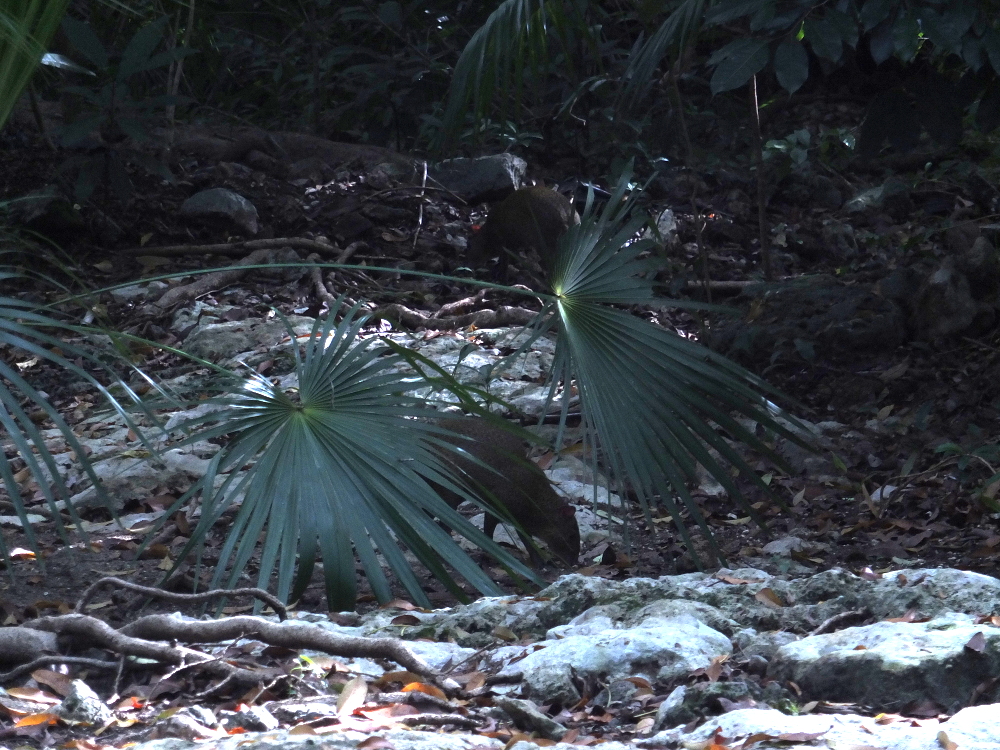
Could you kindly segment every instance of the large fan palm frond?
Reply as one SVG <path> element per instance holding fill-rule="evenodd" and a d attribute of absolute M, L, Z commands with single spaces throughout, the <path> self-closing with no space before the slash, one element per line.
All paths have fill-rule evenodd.
<path fill-rule="evenodd" d="M 639 318 L 620 308 L 639 304 L 661 307 L 670 301 L 653 298 L 648 263 L 638 257 L 649 243 L 631 240 L 645 220 L 624 220 L 626 176 L 599 217 L 588 210 L 580 225 L 572 227 L 563 238 L 552 281 L 555 298 L 540 315 L 558 336 L 552 376 L 555 383 L 577 385 L 585 423 L 593 430 L 609 473 L 634 491 L 645 510 L 649 500 L 656 498 L 667 508 L 688 548 L 698 560 L 680 510 L 684 507 L 711 544 L 713 556 L 721 559 L 705 520 L 686 487 L 701 465 L 720 483 L 749 516 L 762 523 L 730 473 L 730 467 L 766 491 L 768 487 L 728 441 L 740 442 L 784 468 L 781 458 L 745 424 L 746 419 L 799 443 L 802 436 L 787 427 L 791 418 L 780 415 L 764 394 L 777 395 L 775 390 L 753 374 L 703 346 Z M 536 333 L 546 326 L 535 324 Z"/>
<path fill-rule="evenodd" d="M 5 0 L 0 6 L 0 129 L 5 124 L 17 101 L 39 63 L 47 45 L 57 30 L 69 4 L 69 0 Z"/>
<path fill-rule="evenodd" d="M 454 141 L 462 127 L 465 115 L 470 109 L 482 118 L 488 106 L 498 94 L 503 97 L 502 105 L 506 107 L 511 93 L 515 100 L 519 99 L 527 73 L 537 73 L 549 60 L 549 31 L 553 29 L 560 39 L 572 33 L 596 49 L 595 29 L 587 25 L 580 11 L 583 6 L 558 0 L 505 0 L 491 14 L 481 28 L 477 30 L 464 49 L 456 65 L 450 86 L 437 147 Z M 564 64 L 571 64 L 572 56 L 565 49 Z"/>
<path fill-rule="evenodd" d="M 0 296 L 0 348 L 4 355 L 0 359 L 0 426 L 5 437 L 4 456 L 0 463 L 0 477 L 22 525 L 29 543 L 34 547 L 36 543 L 22 497 L 22 489 L 15 480 L 12 461 L 21 459 L 34 479 L 65 542 L 69 541 L 59 520 L 66 511 L 82 534 L 82 525 L 71 500 L 71 493 L 61 475 L 55 459 L 31 412 L 43 413 L 59 431 L 74 454 L 79 466 L 92 482 L 99 498 L 111 513 L 115 513 L 114 505 L 105 493 L 86 452 L 73 431 L 43 393 L 36 389 L 21 372 L 21 366 L 36 360 L 48 362 L 95 389 L 133 432 L 149 447 L 144 431 L 132 417 L 126 406 L 140 403 L 140 399 L 99 352 L 89 347 L 72 343 L 68 338 L 99 334 L 100 330 L 71 324 L 52 310 L 31 302 L 8 296 Z M 21 273 L 0 269 L 0 282 L 10 282 L 23 277 Z M 89 371 L 102 372 L 118 391 L 118 397 Z M 0 555 L 7 559 L 8 551 L 5 543 L 0 536 Z"/>
<path fill-rule="evenodd" d="M 711 0 L 682 0 L 669 14 L 650 37 L 633 47 L 624 76 L 624 84 L 620 93 L 620 101 L 633 108 L 656 79 L 665 58 L 669 53 L 679 58 L 688 46 L 697 40 L 697 35 L 704 20 L 705 9 L 712 4 Z"/>
<path fill-rule="evenodd" d="M 340 609 L 352 608 L 357 597 L 355 554 L 376 597 L 385 602 L 394 596 L 383 566 L 388 566 L 415 602 L 427 607 L 429 603 L 404 549 L 461 597 L 453 572 L 485 594 L 498 594 L 498 588 L 432 517 L 436 518 L 492 555 L 513 574 L 537 581 L 531 571 L 446 504 L 431 486 L 431 481 L 472 498 L 440 452 L 442 428 L 417 418 L 431 415 L 429 400 L 406 393 L 421 384 L 399 355 L 377 339 L 361 337 L 363 321 L 352 309 L 334 329 L 335 309 L 321 329 L 318 324 L 296 360 L 297 390 L 285 389 L 256 375 L 245 382 L 241 392 L 224 394 L 208 401 L 216 408 L 180 426 L 192 432 L 185 442 L 225 437 L 229 440 L 196 490 L 203 496 L 202 515 L 179 559 L 201 549 L 209 529 L 240 499 L 227 539 L 221 549 L 212 585 L 234 585 L 250 563 L 262 531 L 258 585 L 268 588 L 276 571 L 276 591 L 282 599 L 296 598 L 307 584 L 317 559 L 321 555 L 329 606 Z M 216 477 L 229 472 L 215 490 Z"/>

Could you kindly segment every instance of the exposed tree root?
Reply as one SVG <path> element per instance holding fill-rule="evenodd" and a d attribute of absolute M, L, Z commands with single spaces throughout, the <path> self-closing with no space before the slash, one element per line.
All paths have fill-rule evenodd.
<path fill-rule="evenodd" d="M 271 606 L 282 621 L 286 620 L 286 608 L 278 599 L 266 591 L 258 588 L 217 589 L 191 594 L 168 591 L 158 588 L 141 585 L 114 577 L 104 577 L 95 582 L 84 591 L 74 608 L 75 613 L 80 614 L 93 596 L 100 588 L 111 585 L 145 594 L 151 597 L 175 602 L 196 603 L 211 601 L 216 599 L 246 596 L 252 596 Z"/>
<path fill-rule="evenodd" d="M 283 677 L 283 673 L 272 670 L 244 668 L 180 643 L 214 643 L 247 638 L 287 649 L 309 649 L 347 658 L 389 659 L 452 695 L 459 687 L 411 652 L 402 640 L 391 638 L 372 638 L 340 635 L 310 623 L 280 622 L 253 616 L 239 616 L 210 621 L 189 619 L 176 614 L 145 616 L 116 630 L 106 623 L 79 611 L 101 586 L 114 585 L 174 601 L 203 601 L 222 596 L 251 595 L 270 603 L 284 620 L 285 608 L 266 592 L 255 589 L 210 591 L 199 594 L 180 594 L 158 590 L 113 578 L 103 578 L 89 587 L 78 602 L 76 613 L 35 619 L 18 626 L 0 629 L 0 662 L 19 665 L 5 673 L 0 673 L 0 685 L 43 666 L 70 663 L 101 669 L 116 669 L 120 662 L 67 655 L 58 651 L 100 648 L 115 652 L 121 659 L 136 657 L 152 660 L 174 670 L 197 669 L 227 684 L 251 686 Z"/>
<path fill-rule="evenodd" d="M 378 308 L 372 313 L 373 317 L 384 318 L 395 322 L 408 329 L 423 328 L 437 330 L 448 330 L 473 326 L 480 328 L 489 328 L 527 325 L 538 313 L 521 307 L 502 306 L 495 310 L 482 310 L 447 318 L 440 318 L 410 309 L 400 304 L 390 304 Z"/>

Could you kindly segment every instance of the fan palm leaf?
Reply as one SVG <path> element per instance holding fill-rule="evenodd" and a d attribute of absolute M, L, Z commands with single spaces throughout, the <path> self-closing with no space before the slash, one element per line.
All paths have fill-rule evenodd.
<path fill-rule="evenodd" d="M 17 101 L 39 63 L 69 4 L 69 0 L 6 0 L 0 7 L 0 128 L 5 124 Z"/>
<path fill-rule="evenodd" d="M 440 450 L 450 448 L 440 437 L 443 429 L 418 418 L 430 415 L 431 400 L 409 394 L 420 382 L 398 354 L 375 338 L 362 336 L 363 321 L 353 308 L 334 328 L 335 309 L 321 328 L 318 322 L 296 361 L 296 389 L 284 389 L 256 375 L 246 380 L 239 391 L 225 391 L 209 402 L 216 408 L 180 425 L 190 433 L 183 443 L 222 438 L 229 440 L 200 484 L 178 502 L 178 507 L 196 491 L 202 495 L 201 517 L 179 559 L 201 550 L 209 530 L 228 509 L 238 506 L 211 584 L 233 586 L 251 562 L 262 532 L 257 584 L 266 588 L 273 582 L 281 599 L 296 598 L 308 582 L 318 557 L 322 558 L 328 605 L 339 610 L 352 607 L 357 597 L 355 553 L 375 596 L 382 602 L 393 598 L 386 565 L 415 602 L 430 605 L 404 548 L 461 598 L 462 593 L 452 571 L 483 593 L 496 594 L 500 591 L 433 517 L 481 547 L 517 576 L 538 580 L 531 571 L 446 504 L 429 483 L 442 485 L 473 499 Z M 228 476 L 215 488 L 216 476 L 228 472 Z M 243 476 L 236 470 L 249 464 Z"/>
<path fill-rule="evenodd" d="M 4 458 L 0 463 L 0 477 L 31 546 L 37 545 L 27 514 L 20 486 L 15 480 L 11 462 L 19 457 L 33 477 L 65 542 L 69 541 L 60 519 L 63 510 L 83 534 L 82 525 L 54 457 L 33 417 L 22 405 L 26 402 L 50 420 L 73 452 L 80 467 L 92 482 L 99 497 L 111 513 L 115 513 L 114 505 L 103 489 L 86 452 L 73 431 L 43 393 L 34 387 L 17 364 L 34 359 L 48 362 L 97 391 L 135 434 L 151 449 L 144 432 L 131 415 L 128 406 L 140 403 L 140 398 L 99 353 L 88 347 L 70 343 L 68 337 L 100 334 L 97 328 L 73 325 L 50 309 L 11 296 L 0 296 L 0 345 L 8 356 L 0 359 L 0 424 L 8 442 L 4 447 Z M 83 364 L 105 375 L 125 397 L 124 401 L 96 378 Z M 0 270 L 0 281 L 11 281 L 24 277 L 21 273 Z M 5 541 L 0 537 L 0 554 L 7 560 L 8 550 Z"/>
<path fill-rule="evenodd" d="M 596 51 L 597 45 L 593 29 L 586 24 L 578 6 L 561 0 L 504 0 L 469 41 L 456 64 L 446 104 L 438 146 L 453 142 L 462 126 L 465 115 L 470 109 L 480 117 L 484 116 L 487 107 L 497 95 L 503 95 L 502 106 L 507 107 L 510 95 L 518 101 L 527 73 L 538 71 L 548 60 L 549 31 L 553 30 L 561 39 L 572 31 Z M 563 58 L 565 64 L 570 65 L 574 56 L 567 53 Z"/>
<path fill-rule="evenodd" d="M 603 461 L 611 476 L 634 491 L 644 510 L 654 498 L 665 505 L 688 548 L 698 561 L 682 512 L 683 507 L 704 533 L 716 559 L 722 559 L 699 507 L 686 488 L 696 477 L 699 464 L 713 476 L 748 515 L 764 525 L 733 479 L 730 468 L 767 492 L 769 488 L 729 441 L 739 442 L 771 460 L 778 468 L 787 468 L 774 450 L 743 423 L 748 420 L 800 444 L 802 435 L 787 426 L 795 420 L 779 413 L 766 396 L 779 394 L 758 377 L 703 346 L 620 309 L 635 304 L 662 307 L 670 301 L 655 298 L 648 272 L 651 264 L 639 258 L 650 242 L 631 240 L 646 221 L 639 218 L 627 219 L 626 174 L 600 216 L 588 208 L 580 225 L 571 227 L 562 240 L 552 279 L 554 297 L 532 325 L 533 338 L 552 330 L 556 336 L 552 383 L 578 388 L 583 417 L 600 447 Z"/>

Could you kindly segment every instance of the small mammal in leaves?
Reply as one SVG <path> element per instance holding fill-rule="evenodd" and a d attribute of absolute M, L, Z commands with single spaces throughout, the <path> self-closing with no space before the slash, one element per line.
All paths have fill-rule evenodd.
<path fill-rule="evenodd" d="M 580 534 L 573 507 L 556 493 L 544 473 L 528 458 L 524 443 L 514 434 L 484 419 L 465 418 L 437 420 L 436 425 L 470 439 L 440 437 L 468 452 L 485 466 L 449 450 L 441 452 L 448 462 L 458 468 L 472 491 L 484 490 L 482 500 L 488 504 L 499 503 L 526 533 L 545 542 L 551 550 L 568 565 L 576 565 L 580 552 Z M 464 498 L 438 485 L 439 495 L 454 509 Z M 499 518 L 487 511 L 484 521 L 484 533 L 491 539 L 499 522 Z M 530 541 L 519 531 L 534 561 L 539 561 Z"/>
<path fill-rule="evenodd" d="M 530 187 L 517 190 L 491 208 L 483 225 L 474 232 L 468 243 L 467 258 L 471 265 L 482 266 L 493 257 L 498 257 L 497 274 L 506 276 L 509 259 L 508 252 L 527 249 L 537 253 L 542 269 L 551 274 L 557 252 L 558 240 L 571 224 L 580 224 L 580 218 L 569 199 L 554 190 L 543 187 Z"/>

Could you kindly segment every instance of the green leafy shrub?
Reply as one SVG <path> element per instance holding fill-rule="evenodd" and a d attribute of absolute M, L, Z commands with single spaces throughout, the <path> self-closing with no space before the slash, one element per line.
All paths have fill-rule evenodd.
<path fill-rule="evenodd" d="M 108 51 L 88 24 L 69 17 L 63 20 L 63 29 L 74 48 L 97 72 L 93 71 L 94 86 L 71 85 L 64 88 L 64 94 L 76 100 L 77 116 L 65 125 L 61 135 L 62 145 L 70 148 L 85 147 L 87 152 L 70 157 L 61 167 L 62 171 L 76 174 L 75 193 L 79 201 L 87 200 L 98 186 L 113 191 L 121 200 L 132 196 L 132 184 L 127 171 L 128 165 L 137 165 L 168 180 L 174 179 L 167 166 L 150 154 L 130 145 L 129 139 L 137 145 L 150 140 L 150 130 L 161 108 L 186 102 L 187 98 L 163 94 L 146 96 L 145 75 L 190 54 L 193 50 L 178 47 L 157 53 L 168 19 L 164 17 L 140 29 L 127 44 L 119 58 Z"/>

